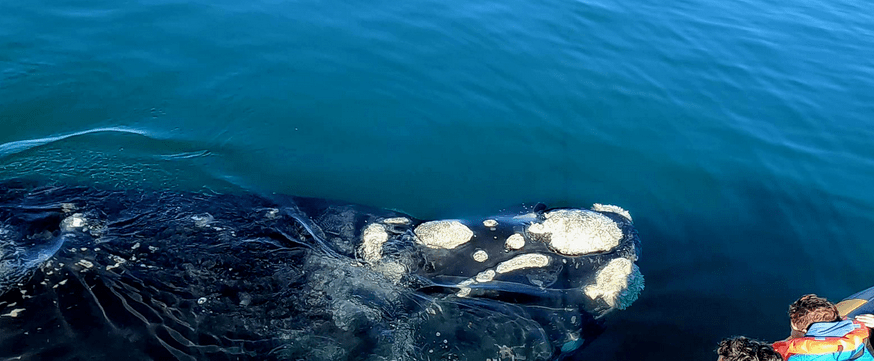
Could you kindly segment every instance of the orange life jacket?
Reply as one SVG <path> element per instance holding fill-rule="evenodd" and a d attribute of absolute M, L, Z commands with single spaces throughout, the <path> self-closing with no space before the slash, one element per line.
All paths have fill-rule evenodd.
<path fill-rule="evenodd" d="M 824 360 L 844 361 L 845 360 L 874 361 L 874 359 L 866 347 L 869 336 L 869 330 L 864 324 L 853 320 L 845 320 L 840 322 L 822 323 L 815 323 L 811 325 L 805 337 L 796 338 L 784 341 L 780 341 L 773 344 L 774 349 L 783 356 L 784 361 L 801 361 Z"/>

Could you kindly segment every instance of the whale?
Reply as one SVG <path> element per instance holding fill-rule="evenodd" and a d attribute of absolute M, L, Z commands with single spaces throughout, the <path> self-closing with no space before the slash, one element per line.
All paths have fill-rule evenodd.
<path fill-rule="evenodd" d="M 484 218 L 422 220 L 397 211 L 325 199 L 273 194 L 196 192 L 153 189 L 121 189 L 30 180 L 0 181 L 0 359 L 257 360 L 540 360 L 585 359 L 584 348 L 606 330 L 607 314 L 630 307 L 645 286 L 638 264 L 642 245 L 630 214 L 619 206 L 596 204 L 588 208 L 549 208 L 541 204 Z"/>

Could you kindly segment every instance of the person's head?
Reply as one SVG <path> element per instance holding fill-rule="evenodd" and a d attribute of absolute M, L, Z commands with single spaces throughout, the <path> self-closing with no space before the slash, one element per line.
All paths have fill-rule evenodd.
<path fill-rule="evenodd" d="M 721 341 L 716 351 L 719 357 L 717 361 L 783 361 L 782 356 L 774 350 L 770 344 L 740 336 L 728 338 Z"/>
<path fill-rule="evenodd" d="M 806 332 L 811 324 L 818 322 L 833 322 L 840 321 L 840 316 L 836 306 L 825 298 L 819 297 L 814 294 L 809 294 L 803 296 L 790 305 L 788 312 L 792 329 L 799 332 Z"/>

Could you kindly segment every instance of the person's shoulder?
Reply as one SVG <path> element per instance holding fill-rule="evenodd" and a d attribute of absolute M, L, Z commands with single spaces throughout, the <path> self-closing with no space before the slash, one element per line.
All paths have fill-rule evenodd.
<path fill-rule="evenodd" d="M 810 325 L 805 336 L 808 337 L 844 337 L 849 334 L 859 332 L 853 332 L 860 329 L 868 330 L 863 323 L 854 320 L 849 319 L 833 322 L 818 322 Z"/>

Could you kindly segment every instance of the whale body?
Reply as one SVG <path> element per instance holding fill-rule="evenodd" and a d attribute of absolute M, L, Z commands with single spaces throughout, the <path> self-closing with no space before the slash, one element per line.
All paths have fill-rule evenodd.
<path fill-rule="evenodd" d="M 590 209 L 550 209 L 540 206 L 519 213 L 472 220 L 421 220 L 398 212 L 327 200 L 301 197 L 111 189 L 21 181 L 0 181 L 0 359 L 124 359 L 237 360 L 246 359 L 315 360 L 553 360 L 573 357 L 604 330 L 604 314 L 628 307 L 643 289 L 643 277 L 635 264 L 640 254 L 640 241 L 629 214 L 619 207 L 597 204 Z"/>

